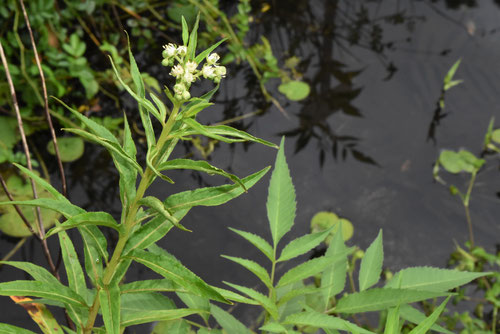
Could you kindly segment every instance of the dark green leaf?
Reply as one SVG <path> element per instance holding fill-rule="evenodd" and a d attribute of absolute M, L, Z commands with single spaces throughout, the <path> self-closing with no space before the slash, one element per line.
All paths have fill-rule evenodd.
<path fill-rule="evenodd" d="M 44 282 L 18 280 L 10 282 L 0 283 L 0 295 L 9 296 L 13 295 L 20 296 L 31 296 L 44 298 L 65 303 L 77 307 L 87 307 L 87 305 L 83 298 L 71 289 L 61 284 L 48 284 Z"/>
<path fill-rule="evenodd" d="M 191 231 L 182 226 L 179 222 L 175 217 L 175 216 L 171 214 L 166 206 L 160 200 L 155 197 L 149 196 L 143 198 L 138 202 L 140 205 L 144 205 L 148 206 L 160 214 L 172 224 L 178 228 L 182 230 L 191 232 Z"/>
<path fill-rule="evenodd" d="M 278 260 L 278 262 L 285 261 L 289 260 L 295 257 L 302 255 L 306 253 L 320 244 L 327 237 L 331 230 L 329 229 L 324 231 L 311 234 L 308 234 L 293 240 L 288 244 L 284 247 Z"/>
<path fill-rule="evenodd" d="M 271 245 L 265 240 L 259 236 L 251 233 L 239 230 L 232 228 L 228 228 L 232 231 L 239 235 L 245 239 L 257 248 L 267 257 L 272 261 L 274 261 L 273 254 L 273 250 Z"/>
<path fill-rule="evenodd" d="M 118 285 L 115 284 L 111 285 L 102 287 L 99 293 L 99 299 L 101 304 L 101 308 L 103 320 L 106 330 L 108 334 L 120 334 L 120 289 Z"/>
<path fill-rule="evenodd" d="M 225 258 L 239 264 L 257 276 L 267 287 L 271 289 L 272 287 L 273 286 L 269 275 L 265 268 L 264 268 L 257 263 L 253 261 L 246 259 L 240 258 L 223 255 L 221 256 Z"/>
<path fill-rule="evenodd" d="M 114 229 L 120 232 L 121 228 L 118 224 L 110 214 L 105 212 L 86 212 L 74 216 L 66 220 L 63 224 L 59 224 L 47 232 L 46 237 L 47 238 L 62 231 L 70 229 L 76 227 L 80 227 L 84 225 L 95 225 L 106 226 Z"/>
<path fill-rule="evenodd" d="M 250 330 L 232 315 L 228 312 L 212 304 L 210 308 L 211 315 L 215 318 L 218 323 L 227 333 L 249 334 L 253 333 Z"/>
<path fill-rule="evenodd" d="M 382 233 L 381 229 L 377 237 L 371 244 L 368 248 L 361 262 L 359 276 L 359 287 L 360 291 L 364 291 L 378 282 L 381 274 L 383 261 L 383 250 Z"/>

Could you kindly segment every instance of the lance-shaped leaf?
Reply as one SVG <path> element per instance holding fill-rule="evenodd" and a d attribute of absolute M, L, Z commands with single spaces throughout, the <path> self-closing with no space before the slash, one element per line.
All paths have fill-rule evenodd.
<path fill-rule="evenodd" d="M 194 170 L 206 173 L 210 175 L 220 175 L 228 178 L 236 184 L 238 184 L 246 190 L 244 185 L 240 179 L 236 175 L 228 173 L 221 169 L 211 165 L 207 162 L 202 160 L 198 161 L 187 159 L 176 159 L 168 161 L 161 163 L 158 167 L 158 171 L 170 170 L 183 169 L 187 169 Z"/>
<path fill-rule="evenodd" d="M 347 265 L 348 261 L 347 254 L 344 258 L 329 267 L 327 267 L 321 276 L 321 283 L 324 307 L 326 311 L 330 299 L 344 290 L 347 273 Z M 332 239 L 325 255 L 330 256 L 346 251 L 347 247 L 345 246 L 342 233 L 342 229 L 339 228 Z"/>
<path fill-rule="evenodd" d="M 368 248 L 361 262 L 359 276 L 359 287 L 360 291 L 363 291 L 377 283 L 380 277 L 381 271 L 382 271 L 383 257 L 382 231 L 381 229 L 377 237 Z"/>
<path fill-rule="evenodd" d="M 83 238 L 84 262 L 86 273 L 90 280 L 93 286 L 96 287 L 99 285 L 99 278 L 102 277 L 103 273 L 102 259 L 98 251 Z"/>
<path fill-rule="evenodd" d="M 297 282 L 317 274 L 325 270 L 328 266 L 333 265 L 338 262 L 343 260 L 347 254 L 351 253 L 353 250 L 347 250 L 347 251 L 330 256 L 324 256 L 317 258 L 312 259 L 300 264 L 286 272 L 280 279 L 276 287 L 286 286 L 285 285 Z"/>
<path fill-rule="evenodd" d="M 116 284 L 112 284 L 114 285 L 103 286 L 99 292 L 99 298 L 101 305 L 101 309 L 104 323 L 107 333 L 112 334 L 120 334 L 120 287 Z"/>
<path fill-rule="evenodd" d="M 182 114 L 185 119 L 186 117 L 186 119 L 195 117 L 197 114 L 213 104 L 214 103 L 205 102 L 202 99 L 196 98 L 196 100 L 187 105 L 185 109 Z"/>
<path fill-rule="evenodd" d="M 150 93 L 150 96 L 153 101 L 156 105 L 160 113 L 161 118 L 160 122 L 162 122 L 163 123 L 165 119 L 167 114 L 167 110 L 165 105 L 154 93 Z"/>
<path fill-rule="evenodd" d="M 36 333 L 16 326 L 2 323 L 0 323 L 0 334 L 36 334 Z"/>
<path fill-rule="evenodd" d="M 257 248 L 268 258 L 272 261 L 274 261 L 274 255 L 272 247 L 266 240 L 257 235 L 252 233 L 239 230 L 232 228 L 228 228 L 232 231 L 239 235 L 245 239 Z"/>
<path fill-rule="evenodd" d="M 399 305 L 421 301 L 426 299 L 444 296 L 449 294 L 429 291 L 423 291 L 403 289 L 379 288 L 374 288 L 360 292 L 347 295 L 340 299 L 334 309 L 335 312 L 349 314 L 382 310 Z"/>
<path fill-rule="evenodd" d="M 211 315 L 215 318 L 219 325 L 228 333 L 251 334 L 252 332 L 244 325 L 232 315 L 229 312 L 225 311 L 217 306 L 212 304 L 210 307 L 210 311 Z"/>
<path fill-rule="evenodd" d="M 102 212 L 87 212 L 76 215 L 68 219 L 63 223 L 56 226 L 47 232 L 46 237 L 47 238 L 50 236 L 69 229 L 86 225 L 97 225 L 109 227 L 114 229 L 120 232 L 121 228 L 112 216 L 108 213 L 100 211 Z"/>
<path fill-rule="evenodd" d="M 152 150 L 148 150 L 147 154 L 146 155 L 146 161 L 147 165 L 153 172 L 156 176 L 174 185 L 174 181 L 165 175 L 161 174 L 159 170 L 155 167 L 153 163 L 153 159 L 155 159 L 156 154 L 156 148 L 155 146 Z"/>
<path fill-rule="evenodd" d="M 107 239 L 103 234 L 97 226 L 90 225 L 79 226 L 79 230 L 85 243 L 87 243 L 95 248 L 100 255 L 107 265 L 108 262 Z"/>
<path fill-rule="evenodd" d="M 254 261 L 246 259 L 240 258 L 223 255 L 221 256 L 225 258 L 239 264 L 257 276 L 268 288 L 272 288 L 273 285 L 267 270 Z"/>
<path fill-rule="evenodd" d="M 80 214 L 86 211 L 68 202 L 65 202 L 49 198 L 38 198 L 38 199 L 22 201 L 14 201 L 0 202 L 0 206 L 3 205 L 11 205 L 18 204 L 16 205 L 37 206 L 43 208 L 49 209 L 57 212 L 61 214 L 67 218 L 69 218 L 74 215 Z"/>
<path fill-rule="evenodd" d="M 284 247 L 278 260 L 278 262 L 286 261 L 306 253 L 320 244 L 328 235 L 332 229 L 327 230 L 302 236 L 293 240 L 288 244 Z"/>
<path fill-rule="evenodd" d="M 150 311 L 171 309 L 175 309 L 176 307 L 175 303 L 169 298 L 160 293 L 150 292 L 138 292 L 140 293 L 126 294 L 121 294 L 121 308 L 122 316 L 126 317 L 127 314 L 144 311 Z"/>
<path fill-rule="evenodd" d="M 233 185 L 225 185 L 214 187 L 201 188 L 189 191 L 179 193 L 169 196 L 165 201 L 165 206 L 169 211 L 174 212 L 183 209 L 190 208 L 196 206 L 217 206 L 225 203 L 232 199 L 237 197 L 245 191 L 238 185 L 231 184 Z M 269 169 L 269 166 L 260 171 L 242 179 L 241 180 L 246 189 L 250 189 L 255 183 L 262 178 Z"/>
<path fill-rule="evenodd" d="M 249 141 L 255 142 L 269 146 L 274 148 L 278 147 L 276 145 L 270 142 L 253 136 L 243 131 L 225 125 L 209 126 L 205 126 L 199 123 L 190 117 L 189 119 L 182 120 L 192 129 L 173 132 L 172 136 L 204 135 L 210 138 L 222 141 L 222 142 L 231 143 Z"/>
<path fill-rule="evenodd" d="M 200 296 L 189 293 L 181 292 L 176 292 L 176 294 L 187 307 L 193 309 L 198 309 L 206 311 L 206 313 L 200 313 L 200 315 L 203 319 L 205 323 L 208 323 L 210 315 L 210 303 L 208 299 Z"/>
<path fill-rule="evenodd" d="M 102 137 L 97 136 L 89 132 L 83 130 L 77 129 L 64 128 L 63 130 L 73 133 L 82 137 L 87 140 L 94 142 L 101 145 L 113 154 L 113 153 L 122 158 L 127 164 L 129 166 L 137 171 L 142 174 L 142 169 L 138 163 L 131 157 L 125 152 L 119 144 Z M 117 164 L 117 168 L 119 167 Z"/>
<path fill-rule="evenodd" d="M 266 205 L 267 209 L 267 214 L 273 241 L 274 249 L 282 237 L 290 230 L 294 223 L 296 207 L 295 195 L 295 191 L 290 174 L 284 153 L 284 137 L 282 139 L 277 156 L 274 169 L 272 173 L 268 192 L 268 196 Z"/>
<path fill-rule="evenodd" d="M 145 205 L 156 211 L 171 223 L 178 228 L 185 231 L 191 232 L 191 231 L 187 229 L 179 223 L 179 222 L 175 217 L 175 216 L 170 213 L 168 209 L 165 205 L 163 205 L 165 204 L 155 197 L 149 196 L 142 198 L 138 203 L 142 205 Z"/>
<path fill-rule="evenodd" d="M 189 41 L 187 47 L 187 55 L 190 60 L 194 59 L 195 51 L 196 51 L 197 41 L 198 37 L 197 36 L 198 25 L 199 25 L 200 12 L 198 12 L 194 25 L 189 37 Z"/>
<path fill-rule="evenodd" d="M 434 310 L 433 313 L 420 323 L 413 329 L 408 333 L 411 334 L 424 334 L 428 332 L 428 330 L 432 328 L 432 327 L 438 319 L 441 314 L 444 310 L 445 307 L 451 296 L 448 296 L 441 304 L 441 305 Z"/>
<path fill-rule="evenodd" d="M 221 302 L 227 303 L 229 302 L 216 291 L 192 272 L 181 264 L 176 258 L 166 252 L 162 255 L 154 254 L 141 250 L 136 249 L 130 253 L 127 257 L 146 266 L 166 278 L 174 281 L 189 292 L 193 293 L 197 295 Z"/>
<path fill-rule="evenodd" d="M 273 318 L 277 320 L 279 316 L 278 308 L 277 307 L 270 298 L 250 288 L 227 282 L 224 283 L 237 290 L 247 295 L 252 299 L 259 303 Z"/>
<path fill-rule="evenodd" d="M 55 284 L 60 284 L 58 280 L 48 271 L 42 267 L 29 262 L 15 261 L 0 261 L 0 265 L 9 265 L 15 267 L 24 271 L 33 277 L 36 281 L 45 282 L 50 284 L 54 283 Z"/>
<path fill-rule="evenodd" d="M 197 55 L 195 58 L 195 62 L 199 64 L 202 61 L 208 56 L 209 56 L 211 52 L 217 48 L 220 44 L 227 40 L 227 38 L 224 38 L 211 46 Z"/>
<path fill-rule="evenodd" d="M 122 202 L 122 207 L 127 207 L 132 202 L 136 195 L 136 189 L 137 171 L 133 169 L 129 168 L 122 168 L 119 170 L 120 176 L 119 186 L 120 188 L 120 198 Z M 136 159 L 136 149 L 127 119 L 126 115 L 124 114 L 123 148 L 126 154 L 132 158 L 132 159 Z M 124 161 L 120 161 L 123 160 L 117 156 L 115 158 L 117 161 L 117 165 L 124 165 Z"/>
<path fill-rule="evenodd" d="M 156 292 L 166 292 L 173 291 L 186 292 L 186 289 L 181 287 L 173 281 L 168 279 L 155 279 L 149 280 L 137 281 L 121 285 L 120 288 L 122 294 L 133 293 Z"/>
<path fill-rule="evenodd" d="M 400 308 L 399 304 L 397 307 L 390 308 L 388 311 L 385 324 L 384 333 L 385 334 L 399 334 L 401 331 L 401 327 L 402 325 L 399 319 L 400 314 L 399 312 Z"/>
<path fill-rule="evenodd" d="M 28 176 L 35 181 L 35 183 L 43 188 L 49 192 L 54 198 L 55 199 L 63 202 L 67 202 L 69 203 L 68 199 L 63 195 L 48 182 L 44 179 L 38 175 L 23 166 L 16 163 L 13 163 L 19 170 Z"/>
<path fill-rule="evenodd" d="M 401 318 L 406 320 L 414 324 L 418 324 L 425 320 L 426 319 L 426 315 L 420 311 L 413 307 L 409 305 L 403 305 L 400 309 L 400 314 Z M 435 324 L 431 326 L 431 330 L 447 334 L 454 334 L 454 333 L 441 326 Z"/>
<path fill-rule="evenodd" d="M 70 288 L 85 299 L 87 295 L 87 289 L 85 279 L 81 265 L 75 250 L 72 242 L 69 237 L 65 231 L 61 231 L 59 234 L 59 238 L 62 256 L 67 276 L 68 284 Z"/>
<path fill-rule="evenodd" d="M 368 334 L 374 334 L 374 332 L 369 331 L 354 324 L 346 320 L 314 311 L 308 311 L 290 315 L 281 323 L 284 324 L 304 326 L 310 326 L 324 328 L 341 330 L 346 331 L 353 333 Z"/>
<path fill-rule="evenodd" d="M 44 282 L 19 280 L 10 282 L 0 283 L 0 295 L 9 296 L 15 295 L 20 296 L 31 296 L 49 299 L 77 307 L 88 307 L 84 299 L 73 290 L 59 283 L 57 284 L 48 284 Z"/>
<path fill-rule="evenodd" d="M 221 288 L 215 287 L 214 288 L 215 290 L 228 300 L 233 301 L 239 303 L 251 305 L 259 305 L 259 303 L 252 299 L 250 299 L 246 297 L 244 297 L 239 294 L 229 290 Z"/>
<path fill-rule="evenodd" d="M 184 17 L 185 16 L 181 16 L 182 28 L 182 37 L 183 45 L 187 46 L 188 45 L 189 37 L 189 29 L 186 21 Z"/>
<path fill-rule="evenodd" d="M 449 290 L 468 283 L 477 278 L 491 274 L 488 272 L 467 272 L 449 269 L 444 269 L 429 267 L 414 267 L 404 269 L 395 274 L 393 278 L 384 287 L 391 288 L 412 289 L 439 292 L 445 292 Z"/>
<path fill-rule="evenodd" d="M 281 306 L 285 304 L 292 299 L 298 296 L 308 295 L 311 294 L 315 294 L 321 291 L 323 289 L 320 289 L 314 286 L 306 286 L 302 288 L 295 288 L 292 284 L 291 289 L 291 290 L 282 295 L 278 300 L 278 306 Z"/>
<path fill-rule="evenodd" d="M 170 222 L 165 219 L 163 215 L 158 215 L 148 222 L 144 224 L 133 233 L 132 236 L 128 239 L 124 249 L 123 254 L 126 254 L 135 249 L 144 249 L 148 247 L 165 236 L 169 232 L 173 226 Z M 184 216 L 190 209 L 184 209 L 182 210 L 176 211 L 173 215 L 177 220 L 181 220 Z"/>
<path fill-rule="evenodd" d="M 200 313 L 204 313 L 205 311 L 196 309 L 178 308 L 179 309 L 155 310 L 141 311 L 132 313 L 128 313 L 122 317 L 121 326 L 124 327 L 146 323 L 160 321 L 165 321 L 178 319 L 194 314 Z"/>

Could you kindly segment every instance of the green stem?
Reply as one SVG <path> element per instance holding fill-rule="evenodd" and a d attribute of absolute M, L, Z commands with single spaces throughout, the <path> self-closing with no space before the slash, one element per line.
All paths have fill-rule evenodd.
<path fill-rule="evenodd" d="M 476 177 L 477 171 L 474 171 L 471 176 L 471 177 L 467 191 L 466 195 L 464 196 L 463 203 L 465 211 L 468 227 L 469 234 L 470 248 L 472 249 L 474 246 L 474 238 L 472 226 L 472 223 L 470 215 L 469 205 L 471 193 L 473 186 Z"/>
<path fill-rule="evenodd" d="M 111 259 L 105 269 L 101 285 L 106 286 L 110 284 L 114 276 L 117 267 L 120 263 L 123 250 L 130 236 L 130 234 L 135 224 L 137 223 L 136 218 L 137 212 L 140 206 L 139 201 L 143 198 L 148 187 L 154 180 L 156 176 L 154 172 L 148 166 L 145 171 L 137 189 L 136 195 L 130 206 L 129 210 L 126 211 L 126 217 L 123 225 L 124 229 L 122 233 L 120 233 L 119 238 Z M 162 146 L 165 144 L 174 124 L 180 108 L 181 103 L 175 103 L 171 114 L 163 128 L 157 143 L 158 151 L 161 151 Z M 100 306 L 99 293 L 101 287 L 97 287 L 97 292 L 92 305 L 89 311 L 89 316 L 83 332 L 85 334 L 91 334 Z M 158 155 L 153 158 L 152 165 L 155 166 L 159 159 Z"/>

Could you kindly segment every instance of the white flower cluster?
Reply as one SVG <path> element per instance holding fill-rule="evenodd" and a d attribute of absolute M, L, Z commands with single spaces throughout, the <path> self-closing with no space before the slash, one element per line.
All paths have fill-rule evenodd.
<path fill-rule="evenodd" d="M 192 60 L 187 59 L 187 50 L 186 46 L 177 46 L 174 44 L 170 43 L 163 46 L 164 49 L 162 53 L 163 58 L 162 63 L 163 66 L 171 66 L 172 68 L 169 74 L 176 78 L 176 82 L 174 89 L 175 98 L 179 100 L 187 100 L 191 97 L 189 91 L 191 85 L 198 77 L 202 76 L 215 82 L 215 83 L 219 83 L 221 79 L 225 77 L 226 73 L 226 67 L 216 64 L 220 57 L 215 52 L 207 56 L 206 62 L 201 70 L 196 70 L 199 64 Z M 174 66 L 175 60 L 178 63 Z"/>

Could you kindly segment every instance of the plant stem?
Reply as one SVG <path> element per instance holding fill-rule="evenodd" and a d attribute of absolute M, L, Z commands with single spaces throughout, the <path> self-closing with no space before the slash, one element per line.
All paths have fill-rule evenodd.
<path fill-rule="evenodd" d="M 469 234 L 470 248 L 471 250 L 474 246 L 474 238 L 472 226 L 472 223 L 470 215 L 469 205 L 471 193 L 473 186 L 476 177 L 477 171 L 474 171 L 471 176 L 471 177 L 467 191 L 466 195 L 464 196 L 463 203 L 465 211 L 468 227 Z"/>
<path fill-rule="evenodd" d="M 119 238 L 112 255 L 111 259 L 105 269 L 101 285 L 106 286 L 110 284 L 115 274 L 116 269 L 120 262 L 123 250 L 130 236 L 130 233 L 136 223 L 136 215 L 140 206 L 139 201 L 143 198 L 148 187 L 154 180 L 157 177 L 151 168 L 147 166 L 142 178 L 137 189 L 136 195 L 129 208 L 126 212 L 126 217 L 123 224 L 124 230 L 120 233 Z M 165 144 L 174 125 L 180 108 L 181 103 L 175 103 L 172 112 L 163 128 L 157 143 L 158 153 L 162 148 Z M 89 311 L 89 316 L 83 332 L 85 334 L 90 334 L 95 322 L 100 307 L 99 290 L 103 287 L 97 287 L 97 292 L 92 305 Z M 152 164 L 153 168 L 159 161 L 159 154 L 153 158 Z"/>

